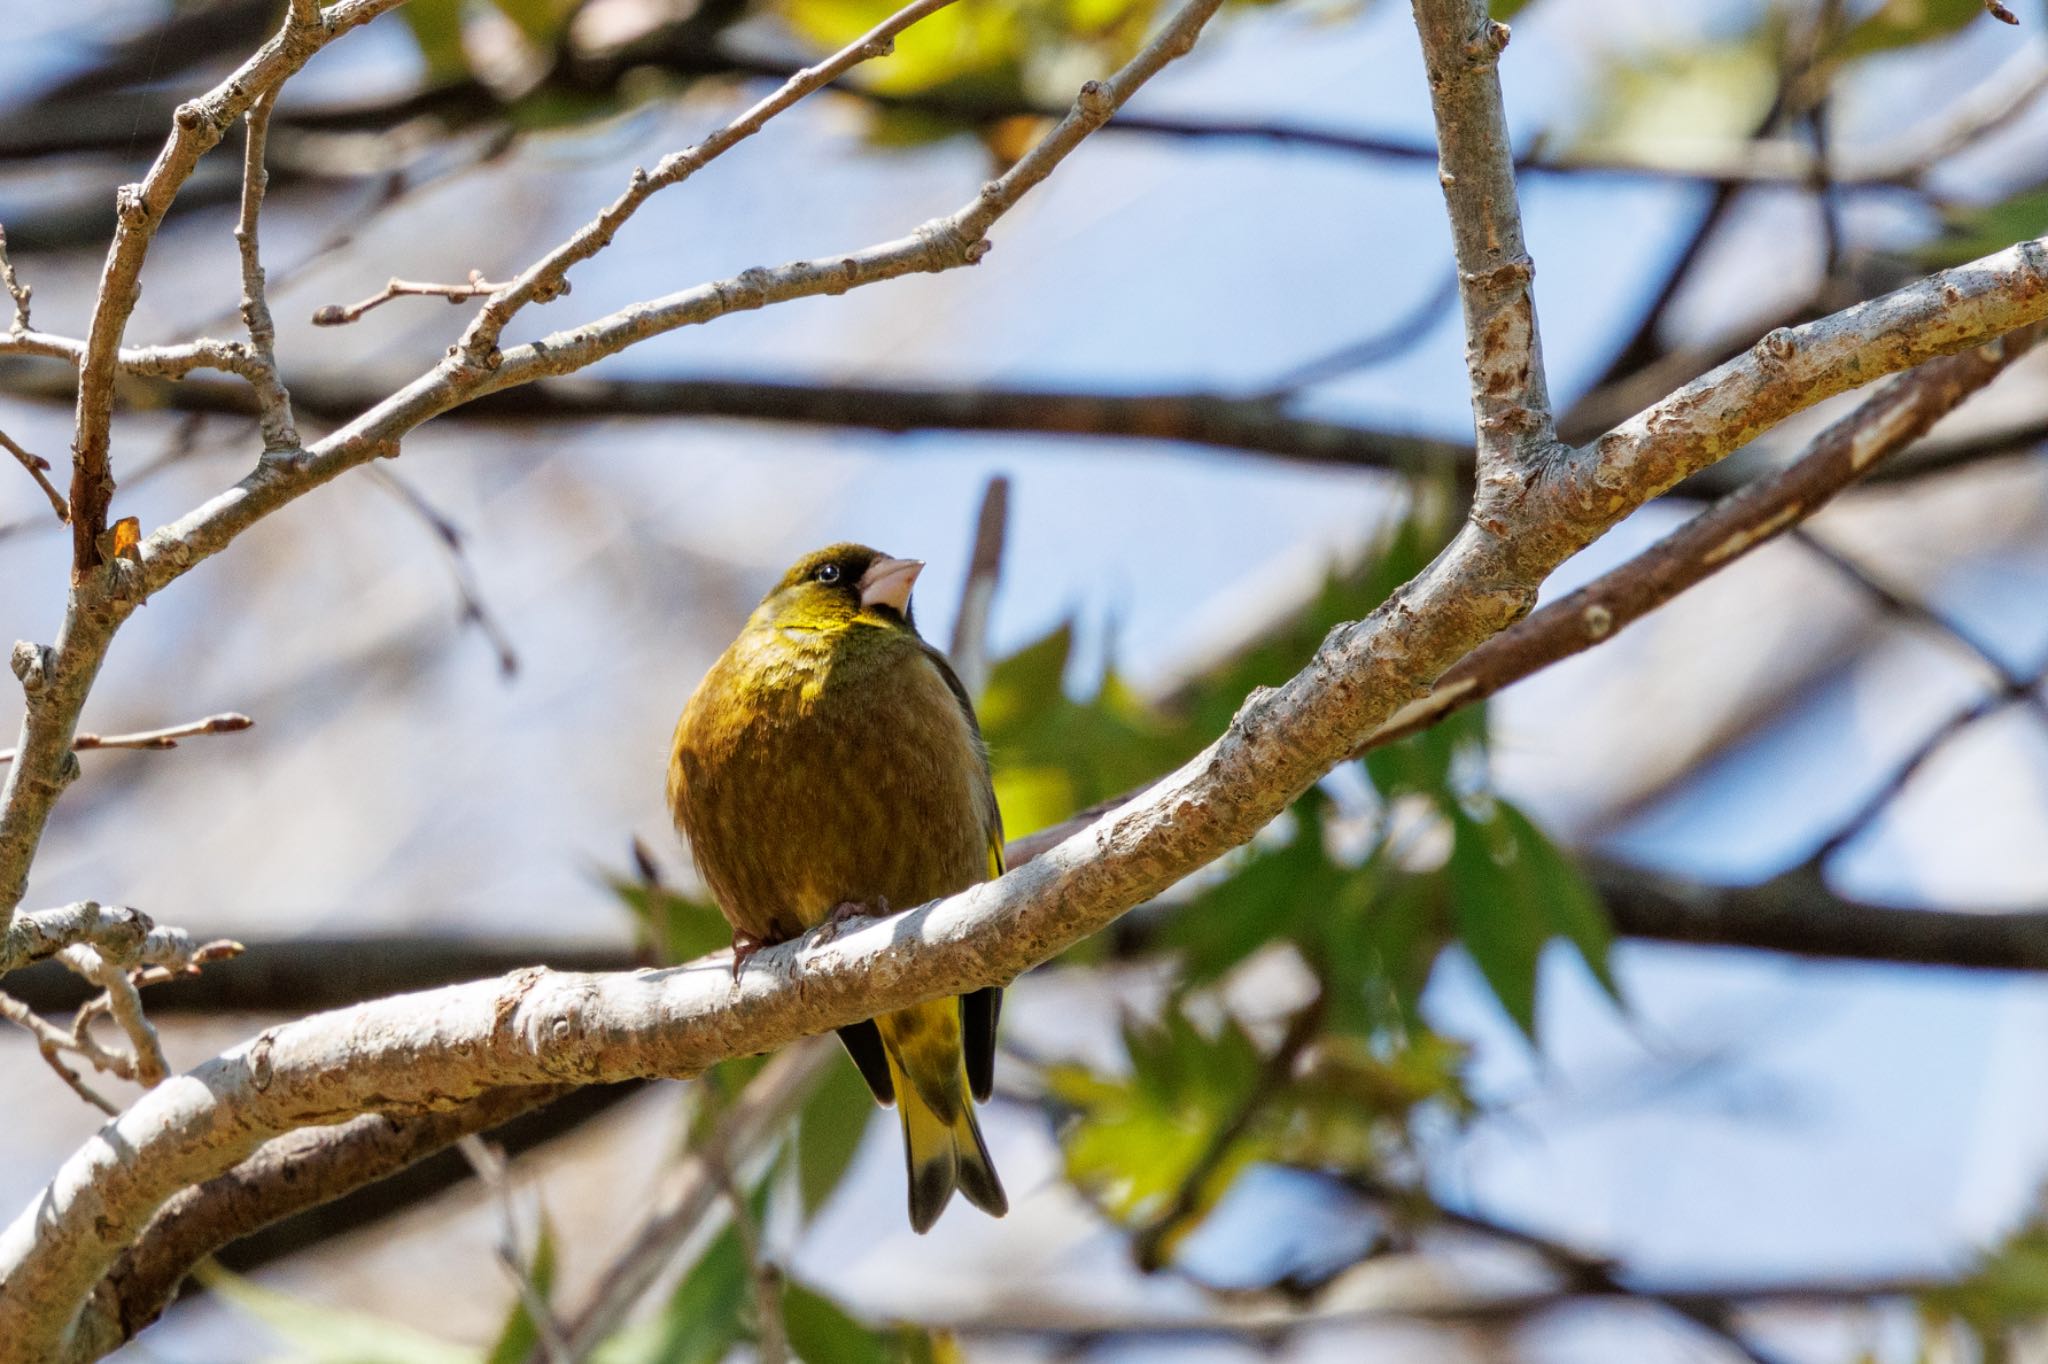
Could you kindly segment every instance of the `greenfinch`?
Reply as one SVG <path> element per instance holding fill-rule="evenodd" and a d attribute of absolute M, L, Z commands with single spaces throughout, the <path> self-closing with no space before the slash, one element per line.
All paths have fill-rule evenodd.
<path fill-rule="evenodd" d="M 669 806 L 705 884 L 734 930 L 735 977 L 751 952 L 820 926 L 925 903 L 1002 873 L 1003 835 L 986 753 L 970 699 L 948 662 L 915 629 L 909 596 L 923 563 L 840 543 L 805 556 L 770 591 L 691 696 L 675 730 L 668 780 Z M 906 1151 L 910 1223 L 920 1234 L 931 1228 L 957 1189 L 976 1207 L 1000 1217 L 1008 1206 L 969 1101 L 990 1096 L 1000 990 L 991 988 L 898 1011 L 841 1029 L 839 1034 L 878 1102 L 899 1107 Z"/>

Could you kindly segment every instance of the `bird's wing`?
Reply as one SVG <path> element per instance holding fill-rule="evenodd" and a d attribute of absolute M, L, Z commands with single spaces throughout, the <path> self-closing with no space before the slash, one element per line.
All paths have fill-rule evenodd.
<path fill-rule="evenodd" d="M 986 1102 L 992 1094 L 994 1057 L 1002 994 L 1000 987 L 987 987 L 961 997 L 964 1054 L 970 1089 L 976 1099 Z M 1005 869 L 1003 828 L 978 721 L 968 693 L 945 656 L 926 642 L 924 649 L 957 701 L 973 735 L 981 765 L 981 792 L 988 849 L 988 879 L 999 877 Z"/>

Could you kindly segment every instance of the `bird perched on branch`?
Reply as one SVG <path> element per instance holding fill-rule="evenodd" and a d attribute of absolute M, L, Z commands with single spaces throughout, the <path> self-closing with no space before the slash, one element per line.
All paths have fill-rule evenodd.
<path fill-rule="evenodd" d="M 700 683 L 676 727 L 668 780 L 670 811 L 691 846 L 699 872 L 734 931 L 735 978 L 751 953 L 826 923 L 920 905 L 1001 873 L 1003 837 L 985 751 L 970 700 L 944 656 L 918 636 L 909 599 L 922 563 L 843 543 L 807 555 L 787 572 Z M 937 1000 L 839 1030 L 877 1102 L 899 1106 L 907 1155 L 910 1221 L 920 1234 L 934 1224 L 956 1189 L 981 1210 L 1000 1217 L 1008 1208 L 969 1100 L 990 1097 L 1000 991 L 990 987 L 956 999 Z"/>

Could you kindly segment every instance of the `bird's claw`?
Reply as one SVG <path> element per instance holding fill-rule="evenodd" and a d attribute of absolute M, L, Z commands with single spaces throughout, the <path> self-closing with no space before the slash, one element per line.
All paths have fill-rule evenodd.
<path fill-rule="evenodd" d="M 735 986 L 739 983 L 743 968 L 749 959 L 767 945 L 763 940 L 735 931 L 732 941 L 733 960 L 731 970 L 732 979 Z"/>
<path fill-rule="evenodd" d="M 812 941 L 814 946 L 832 942 L 845 924 L 858 919 L 885 917 L 893 912 L 885 898 L 878 897 L 872 902 L 844 901 L 836 905 L 815 931 Z"/>

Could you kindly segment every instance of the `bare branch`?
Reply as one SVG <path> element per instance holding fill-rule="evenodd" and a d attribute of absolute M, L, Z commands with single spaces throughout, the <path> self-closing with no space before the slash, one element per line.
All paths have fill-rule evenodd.
<path fill-rule="evenodd" d="M 1550 455 L 1556 439 L 1546 384 L 1532 290 L 1534 267 L 1524 244 L 1509 136 L 1498 75 L 1498 59 L 1510 40 L 1508 27 L 1488 18 L 1485 0 L 1414 0 L 1415 23 L 1421 36 L 1440 148 L 1440 180 L 1450 217 L 1464 316 L 1478 455 L 1479 501 L 1474 513 L 1484 522 L 1498 517 L 1490 503 L 1515 497 L 1538 463 Z"/>
<path fill-rule="evenodd" d="M 659 191 L 684 181 L 732 147 L 759 131 L 768 121 L 864 61 L 893 53 L 895 36 L 953 0 L 914 0 L 823 62 L 797 71 L 776 91 L 696 145 L 663 158 L 651 174 L 636 169 L 628 190 L 591 222 L 499 290 L 472 321 L 457 345 L 470 364 L 491 368 L 505 326 L 526 304 L 551 300 L 568 292 L 568 271 L 605 248 L 642 203 Z"/>
<path fill-rule="evenodd" d="M 10 995 L 0 992 L 0 1016 L 28 1031 L 35 1040 L 42 1059 L 75 1094 L 110 1117 L 117 1116 L 120 1109 L 86 1083 L 80 1074 L 62 1060 L 64 1053 L 75 1049 L 71 1038 Z"/>
<path fill-rule="evenodd" d="M 1537 611 L 1527 620 L 1482 645 L 1443 676 L 1429 695 L 1400 710 L 1365 746 L 1376 747 L 1427 728 L 1449 712 L 1477 702 L 1559 660 L 1603 642 L 1659 606 L 1817 512 L 1838 493 L 1911 444 L 1970 395 L 1981 389 L 2034 344 L 2037 334 L 2030 328 L 1973 351 L 1934 360 L 1890 381 L 1854 411 L 1824 430 L 1796 461 L 1730 495 L 1633 560 Z"/>
<path fill-rule="evenodd" d="M 462 1136 L 455 1144 L 499 1207 L 501 1223 L 501 1235 L 496 1255 L 512 1280 L 523 1307 L 533 1326 L 545 1364 L 572 1364 L 572 1356 L 554 1312 L 536 1278 L 530 1261 L 520 1246 L 518 1210 L 504 1153 L 473 1133 Z"/>
<path fill-rule="evenodd" d="M 247 329 L 258 372 L 251 380 L 261 412 L 260 424 L 266 453 L 294 452 L 302 445 L 292 416 L 290 396 L 280 380 L 275 353 L 275 326 L 267 301 L 265 273 L 261 260 L 258 226 L 262 201 L 268 185 L 265 157 L 269 124 L 278 92 L 274 86 L 259 98 L 245 116 L 246 136 L 242 193 L 235 236 L 240 255 L 242 284 L 241 315 Z M 298 0 L 292 8 L 293 22 L 302 28 L 319 22 L 317 0 Z"/>
<path fill-rule="evenodd" d="M 80 365 L 71 494 L 74 574 L 82 573 L 102 563 L 98 540 L 105 529 L 114 486 L 109 457 L 114 377 L 118 369 L 122 337 L 139 296 L 141 270 L 158 227 L 202 156 L 219 142 L 228 128 L 305 64 L 325 43 L 399 4 L 403 0 L 339 0 L 330 9 L 307 16 L 303 5 L 292 8 L 280 32 L 211 92 L 178 107 L 168 139 L 141 183 L 123 186 L 117 195 L 117 226 L 100 279 Z"/>
<path fill-rule="evenodd" d="M 90 733 L 77 733 L 71 744 L 74 752 L 102 749 L 164 750 L 178 747 L 178 740 L 183 738 L 243 731 L 253 726 L 253 720 L 246 715 L 231 712 L 218 714 L 196 721 L 155 730 L 102 736 Z M 0 763 L 13 762 L 15 749 L 0 750 Z"/>
<path fill-rule="evenodd" d="M 453 304 L 496 293 L 511 287 L 509 283 L 492 282 L 484 279 L 481 271 L 471 269 L 466 284 L 449 284 L 409 281 L 393 276 L 381 291 L 351 305 L 328 304 L 318 309 L 310 318 L 314 325 L 331 327 L 352 324 L 370 311 L 400 297 L 439 297 Z"/>
<path fill-rule="evenodd" d="M 28 451 L 0 430 L 0 444 L 17 459 L 48 498 L 59 523 L 68 523 L 69 510 L 64 498 L 47 476 L 50 465 L 48 461 Z"/>
<path fill-rule="evenodd" d="M 511 679 L 518 673 L 521 661 L 509 633 L 485 601 L 468 558 L 462 531 L 409 482 L 383 466 L 370 466 L 376 481 L 394 495 L 432 531 L 443 553 L 458 596 L 460 623 L 474 626 L 483 634 L 495 654 L 501 678 Z"/>
<path fill-rule="evenodd" d="M 137 988 L 126 969 L 89 946 L 71 946 L 58 953 L 59 959 L 105 991 L 106 1010 L 129 1039 L 134 1053 L 134 1076 L 145 1088 L 159 1085 L 171 1073 L 157 1032 L 144 1013 Z M 87 1014 L 82 1013 L 80 1026 L 74 1030 L 74 1037 L 83 1037 Z"/>
<path fill-rule="evenodd" d="M 442 1150 L 466 1133 L 484 1131 L 563 1095 L 564 1085 L 493 1091 L 449 1110 L 403 1119 L 371 1114 L 332 1126 L 311 1128 L 271 1141 L 228 1172 L 180 1193 L 165 1204 L 100 1284 L 75 1340 L 73 1359 L 96 1358 L 138 1333 L 162 1313 L 193 1265 L 237 1239 L 300 1211 L 328 1203 Z"/>
<path fill-rule="evenodd" d="M 12 300 L 13 312 L 10 333 L 17 335 L 27 332 L 30 327 L 31 288 L 21 283 L 9 256 L 4 226 L 0 226 L 0 283 Z"/>

